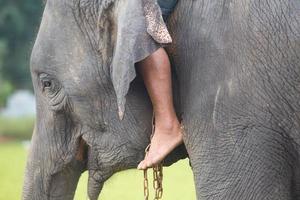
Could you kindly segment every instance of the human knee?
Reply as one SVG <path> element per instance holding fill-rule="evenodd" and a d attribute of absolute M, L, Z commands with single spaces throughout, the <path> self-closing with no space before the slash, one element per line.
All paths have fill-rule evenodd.
<path fill-rule="evenodd" d="M 156 64 L 156 65 L 158 68 L 158 70 L 163 71 L 161 72 L 165 71 L 169 72 L 170 70 L 170 63 L 168 55 L 164 49 L 162 48 L 160 48 L 157 52 L 156 51 L 154 55 L 153 53 L 153 59 Z"/>

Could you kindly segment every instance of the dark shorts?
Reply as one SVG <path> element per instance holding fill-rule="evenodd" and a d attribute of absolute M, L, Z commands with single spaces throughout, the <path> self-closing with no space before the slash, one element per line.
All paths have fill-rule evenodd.
<path fill-rule="evenodd" d="M 162 13 L 163 16 L 165 20 L 166 20 L 168 16 L 172 13 L 178 1 L 179 0 L 157 0 L 158 3 L 161 9 Z"/>

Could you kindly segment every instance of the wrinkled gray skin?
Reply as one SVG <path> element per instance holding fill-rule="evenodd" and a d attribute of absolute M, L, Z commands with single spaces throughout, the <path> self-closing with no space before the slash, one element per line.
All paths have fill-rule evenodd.
<path fill-rule="evenodd" d="M 176 109 L 182 117 L 186 130 L 184 137 L 185 145 L 189 155 L 195 179 L 198 199 L 255 199 L 259 200 L 268 199 L 277 200 L 300 199 L 300 166 L 299 159 L 300 123 L 300 0 L 181 0 L 169 22 L 169 27 L 175 42 L 168 49 L 177 77 L 173 84 L 181 86 L 175 88 Z M 65 200 L 72 199 L 79 176 L 84 170 L 89 169 L 89 195 L 92 200 L 96 200 L 103 183 L 115 172 L 136 166 L 143 157 L 143 150 L 149 141 L 151 122 L 151 106 L 142 83 L 138 78 L 133 81 L 128 92 L 124 119 L 120 121 L 114 90 L 112 86 L 109 68 L 117 35 L 114 26 L 105 26 L 106 23 L 114 24 L 124 0 L 118 0 L 105 10 L 105 17 L 97 19 L 97 10 L 104 1 L 88 0 L 75 1 L 67 0 L 48 0 L 40 29 L 32 55 L 31 68 L 34 87 L 37 99 L 37 121 L 28 162 L 23 194 L 23 200 Z M 169 164 L 187 156 L 180 150 L 171 155 Z M 86 141 L 84 148 L 79 146 L 80 141 Z M 96 31 L 99 20 L 103 28 Z M 103 48 L 99 53 L 99 45 Z"/>

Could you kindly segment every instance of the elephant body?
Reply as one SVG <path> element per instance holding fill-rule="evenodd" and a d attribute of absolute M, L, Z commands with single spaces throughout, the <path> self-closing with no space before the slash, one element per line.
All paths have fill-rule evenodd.
<path fill-rule="evenodd" d="M 185 127 L 184 142 L 194 175 L 198 200 L 218 199 L 258 199 L 287 200 L 300 198 L 299 172 L 300 106 L 299 100 L 300 92 L 300 1 L 294 0 L 181 0 L 167 23 L 174 42 L 167 48 L 174 70 L 174 98 L 176 109 Z M 144 156 L 144 149 L 150 141 L 152 108 L 140 75 L 135 76 L 134 63 L 148 55 L 162 45 L 155 42 L 146 31 L 140 0 L 48 0 L 31 59 L 31 69 L 34 88 L 37 100 L 37 120 L 28 161 L 23 194 L 23 200 L 60 199 L 72 199 L 80 174 L 85 170 L 89 170 L 88 190 L 90 199 L 95 200 L 98 196 L 104 181 L 117 171 L 135 167 Z M 179 146 L 166 160 L 167 165 L 187 156 L 183 146 Z M 122 99 L 126 93 L 126 103 Z"/>
<path fill-rule="evenodd" d="M 242 1 L 181 1 L 170 23 L 170 29 L 175 42 L 169 50 L 179 78 L 181 111 L 186 129 L 185 144 L 189 154 L 195 178 L 198 199 L 300 199 L 299 176 L 299 141 L 300 137 L 299 128 L 299 106 L 300 34 L 300 26 L 299 1 L 284 1 L 278 0 L 268 1 L 244 0 Z"/>

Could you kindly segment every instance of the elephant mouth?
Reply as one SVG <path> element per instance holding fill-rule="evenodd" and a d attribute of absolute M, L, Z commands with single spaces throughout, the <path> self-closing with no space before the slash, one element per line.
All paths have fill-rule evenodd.
<path fill-rule="evenodd" d="M 87 186 L 89 199 L 92 200 L 97 200 L 99 196 L 102 189 L 104 183 L 107 178 L 104 178 L 104 176 L 99 176 L 99 171 L 97 170 L 89 169 L 90 162 L 92 162 L 93 158 L 90 154 L 90 148 L 91 148 L 87 142 L 81 137 L 78 140 L 77 152 L 75 156 L 75 160 L 83 165 L 83 169 L 82 172 L 88 170 L 88 174 L 89 174 Z"/>
<path fill-rule="evenodd" d="M 84 139 L 81 136 L 79 139 L 77 150 L 77 152 L 75 156 L 75 159 L 80 162 L 85 163 L 85 165 L 86 165 L 88 158 L 88 146 Z"/>

